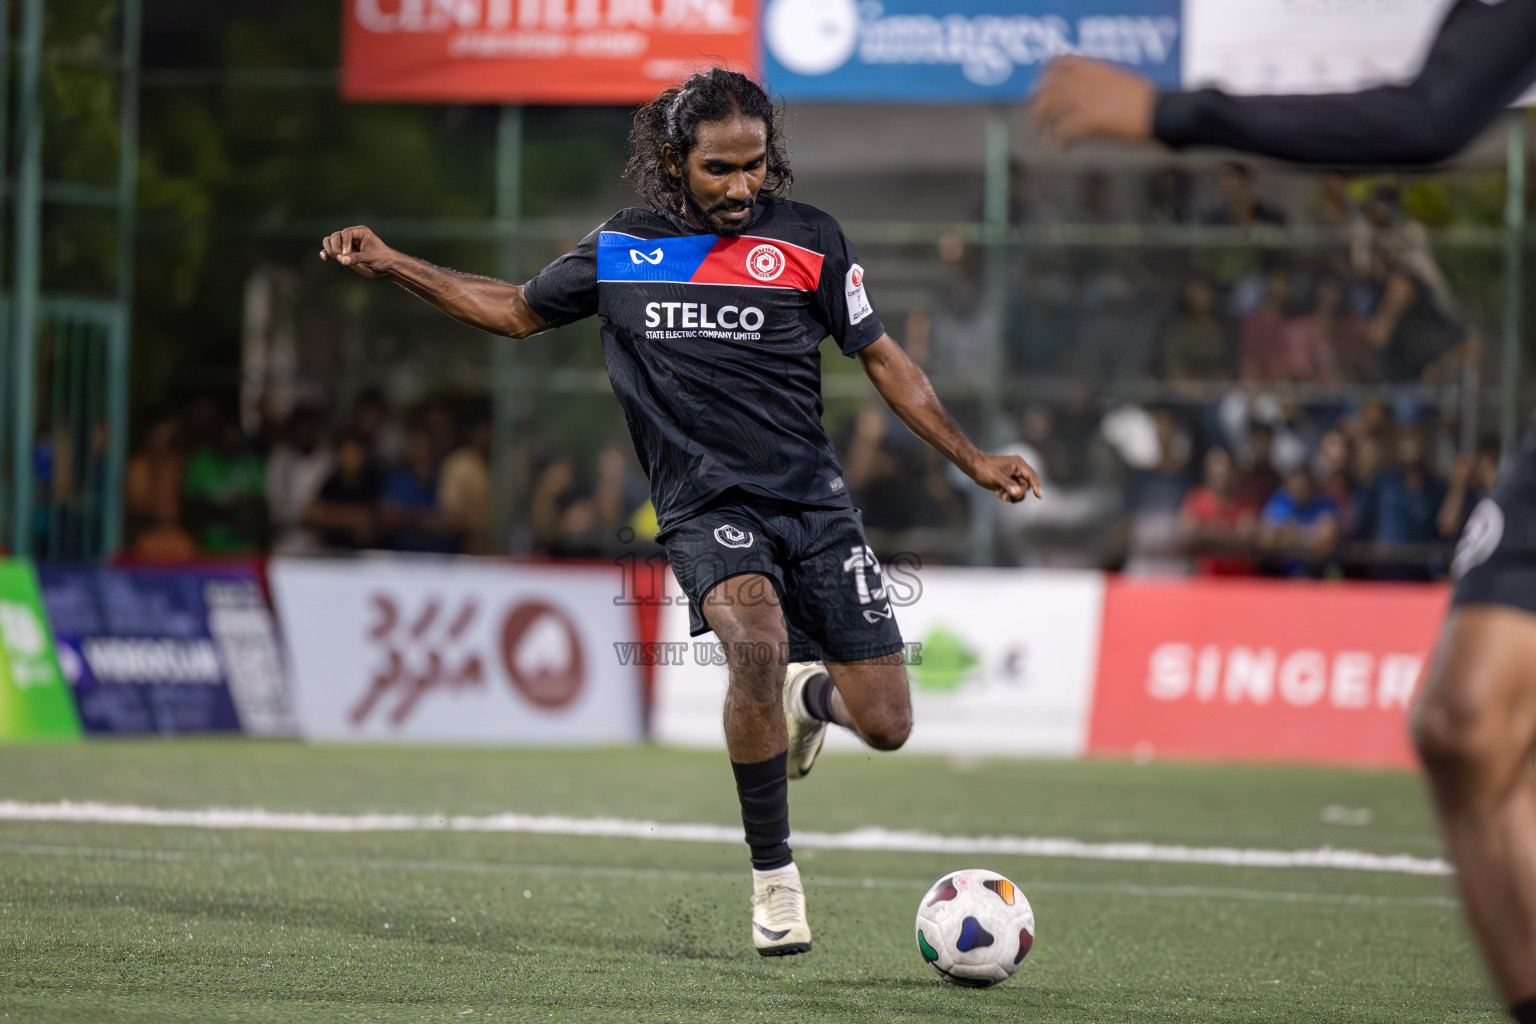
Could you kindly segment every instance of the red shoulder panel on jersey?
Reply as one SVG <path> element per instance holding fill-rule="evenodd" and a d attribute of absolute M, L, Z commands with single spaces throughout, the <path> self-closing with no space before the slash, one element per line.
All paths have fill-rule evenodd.
<path fill-rule="evenodd" d="M 773 239 L 750 236 L 719 238 L 689 281 L 695 283 L 742 285 L 780 288 L 810 292 L 818 289 L 824 256 L 810 250 Z"/>

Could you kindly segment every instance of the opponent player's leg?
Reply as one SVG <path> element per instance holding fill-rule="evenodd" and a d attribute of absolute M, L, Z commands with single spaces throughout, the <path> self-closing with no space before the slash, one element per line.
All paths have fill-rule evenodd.
<path fill-rule="evenodd" d="M 760 955 L 773 956 L 806 952 L 811 945 L 803 888 L 790 849 L 787 780 L 787 734 L 781 699 L 785 668 L 780 654 L 788 640 L 783 613 L 772 579 L 764 574 L 751 573 L 730 577 L 714 587 L 703 602 L 703 614 L 725 649 L 728 675 L 724 714 L 724 728 L 753 866 L 753 941 Z"/>
<path fill-rule="evenodd" d="M 1536 741 L 1536 615 L 1509 606 L 1459 605 L 1451 611 L 1414 716 L 1414 734 L 1471 923 L 1502 992 L 1517 1020 L 1536 1022 L 1536 786 L 1528 769 Z"/>

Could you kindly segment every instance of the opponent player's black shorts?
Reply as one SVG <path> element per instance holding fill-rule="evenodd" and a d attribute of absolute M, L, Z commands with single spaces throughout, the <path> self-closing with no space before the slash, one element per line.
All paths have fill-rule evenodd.
<path fill-rule="evenodd" d="M 709 631 L 705 601 L 725 602 L 724 591 L 708 596 L 724 580 L 745 574 L 760 574 L 769 578 L 783 609 L 789 640 L 787 660 L 849 662 L 895 654 L 903 645 L 879 565 L 867 543 L 858 511 L 852 508 L 822 509 L 780 504 L 736 492 L 725 502 L 663 532 L 662 537 L 674 574 L 690 603 L 691 634 L 696 636 Z M 772 601 L 774 594 L 754 594 L 750 587 L 736 599 Z"/>
<path fill-rule="evenodd" d="M 1452 563 L 1452 576 L 1456 581 L 1453 605 L 1501 604 L 1536 614 L 1536 434 L 1530 435 L 1519 454 L 1503 474 L 1492 495 L 1478 504 L 1471 514 Z"/>

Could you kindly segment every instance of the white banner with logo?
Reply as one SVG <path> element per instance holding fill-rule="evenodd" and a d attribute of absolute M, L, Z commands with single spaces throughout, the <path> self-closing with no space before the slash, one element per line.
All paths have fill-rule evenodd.
<path fill-rule="evenodd" d="M 1185 0 L 1182 80 L 1186 90 L 1214 86 L 1239 94 L 1271 94 L 1347 92 L 1409 80 L 1417 74 L 1433 38 L 1455 0 Z M 1536 95 L 1535 91 L 1520 102 L 1528 105 Z"/>
<path fill-rule="evenodd" d="M 638 743 L 642 728 L 640 669 L 620 663 L 615 644 L 631 647 L 638 641 L 634 607 L 615 603 L 622 587 L 612 567 L 530 567 L 476 560 L 379 558 L 351 561 L 277 559 L 269 574 L 290 657 L 302 734 L 310 740 L 406 741 L 551 746 Z"/>
<path fill-rule="evenodd" d="M 905 750 L 958 755 L 1079 755 L 1085 750 L 1104 601 L 1104 578 L 1098 573 L 995 569 L 887 567 L 885 574 L 909 656 L 908 674 L 912 685 L 914 728 Z M 721 719 L 726 676 L 713 633 L 690 639 L 686 601 L 671 578 L 666 592 L 671 601 L 662 609 L 652 733 L 661 744 L 716 748 L 724 746 Z M 836 727 L 829 734 L 828 749 L 861 749 L 858 739 Z"/>

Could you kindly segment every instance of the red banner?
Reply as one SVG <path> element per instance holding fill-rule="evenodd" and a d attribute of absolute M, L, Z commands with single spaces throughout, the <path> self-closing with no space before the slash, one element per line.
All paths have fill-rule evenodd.
<path fill-rule="evenodd" d="M 590 104 L 643 102 L 697 70 L 721 64 L 743 70 L 755 66 L 759 0 L 345 0 L 342 93 L 349 100 L 451 102 Z"/>
<path fill-rule="evenodd" d="M 1441 587 L 1253 581 L 1145 582 L 1112 579 L 1108 586 L 1097 684 L 1089 737 L 1090 753 L 1231 760 L 1405 766 L 1415 764 L 1407 732 L 1407 712 L 1438 634 L 1449 594 Z"/>

